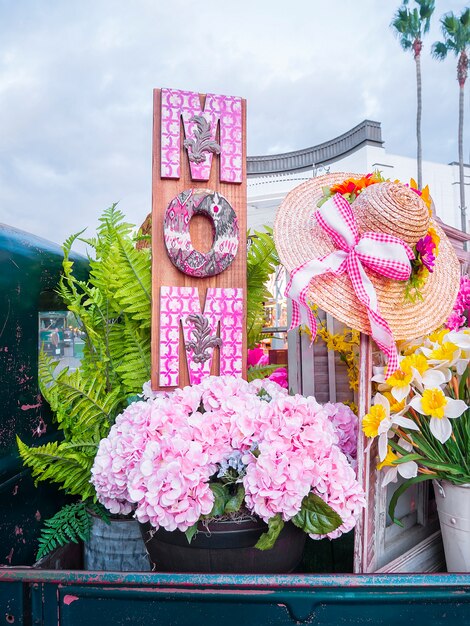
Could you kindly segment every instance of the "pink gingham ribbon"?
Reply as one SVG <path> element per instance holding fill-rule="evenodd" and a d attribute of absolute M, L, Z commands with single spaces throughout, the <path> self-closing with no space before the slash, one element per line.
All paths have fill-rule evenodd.
<path fill-rule="evenodd" d="M 387 322 L 380 314 L 375 289 L 364 269 L 364 266 L 387 278 L 404 281 L 410 277 L 411 269 L 410 260 L 415 258 L 412 250 L 409 245 L 395 236 L 382 233 L 367 232 L 359 236 L 355 217 L 349 203 L 342 195 L 338 193 L 323 204 L 315 213 L 317 221 L 339 249 L 323 257 L 310 260 L 293 270 L 284 295 L 292 299 L 292 320 L 290 329 L 306 323 L 312 333 L 312 339 L 316 337 L 317 326 L 316 319 L 306 300 L 309 285 L 312 278 L 328 273 L 338 276 L 347 272 L 357 297 L 366 308 L 371 328 L 371 336 L 379 347 L 388 357 L 388 372 L 392 374 L 398 367 L 398 354 L 391 330 Z"/>

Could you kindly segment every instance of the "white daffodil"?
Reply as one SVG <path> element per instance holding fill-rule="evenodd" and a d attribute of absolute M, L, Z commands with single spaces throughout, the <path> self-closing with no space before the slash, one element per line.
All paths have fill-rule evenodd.
<path fill-rule="evenodd" d="M 459 348 L 465 351 L 470 351 L 470 329 L 466 329 L 462 329 L 458 331 L 450 331 L 447 336 L 448 340 Z"/>
<path fill-rule="evenodd" d="M 449 418 L 454 419 L 460 417 L 464 411 L 468 408 L 466 404 L 463 400 L 455 400 L 446 396 L 441 389 L 437 388 L 427 389 L 424 390 L 422 396 L 417 394 L 410 402 L 410 406 L 423 415 L 430 417 L 430 429 L 433 435 L 443 444 L 448 440 L 452 433 L 452 427 Z"/>
<path fill-rule="evenodd" d="M 451 368 L 455 367 L 458 374 L 461 375 L 465 369 L 468 363 L 468 359 L 462 353 L 461 349 L 449 339 L 450 332 L 443 336 L 442 343 L 435 342 L 431 347 L 422 347 L 421 350 L 428 360 L 428 363 L 433 366 L 433 369 L 442 371 L 447 382 L 451 379 L 452 375 Z"/>
<path fill-rule="evenodd" d="M 393 436 L 395 434 L 390 430 L 394 425 L 398 425 L 410 430 L 419 430 L 419 427 L 410 419 L 403 416 L 401 412 L 397 414 L 390 414 L 390 402 L 386 397 L 379 393 L 377 393 L 374 398 L 374 406 L 371 410 L 376 407 L 376 411 L 380 413 L 381 417 L 380 421 L 377 426 L 379 460 L 383 461 L 387 455 L 388 438 Z"/>
<path fill-rule="evenodd" d="M 426 358 L 423 354 L 416 353 L 405 357 L 400 360 L 400 368 L 385 380 L 391 389 L 391 393 L 397 402 L 403 402 L 409 395 L 413 384 L 421 391 L 425 388 L 430 387 L 437 387 L 447 382 L 444 373 L 438 369 L 431 368 Z"/>
<path fill-rule="evenodd" d="M 376 466 L 379 471 L 385 467 L 386 467 L 385 474 L 382 483 L 382 487 L 384 487 L 391 482 L 396 482 L 399 475 L 406 479 L 409 479 L 417 476 L 418 470 L 418 464 L 414 461 L 409 461 L 396 465 L 393 462 L 400 458 L 392 449 L 389 445 L 388 447 L 387 453 L 384 460 Z M 407 441 L 402 438 L 399 438 L 398 445 L 408 452 L 412 452 L 412 445 Z"/>

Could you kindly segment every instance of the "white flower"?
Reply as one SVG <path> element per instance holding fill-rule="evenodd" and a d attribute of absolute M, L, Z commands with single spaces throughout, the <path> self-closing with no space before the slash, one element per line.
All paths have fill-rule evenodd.
<path fill-rule="evenodd" d="M 410 419 L 403 416 L 401 411 L 397 414 L 390 415 L 390 404 L 388 399 L 378 392 L 374 398 L 374 405 L 378 404 L 382 406 L 385 412 L 385 416 L 381 421 L 378 427 L 378 442 L 379 460 L 383 461 L 387 454 L 388 438 L 394 435 L 389 432 L 393 425 L 398 425 L 411 430 L 419 430 L 419 427 Z"/>
<path fill-rule="evenodd" d="M 386 466 L 385 474 L 382 483 L 382 487 L 384 487 L 391 482 L 396 482 L 399 475 L 406 479 L 409 479 L 417 476 L 418 470 L 418 464 L 414 461 L 409 461 L 397 465 L 393 464 L 393 461 L 399 458 L 389 447 L 385 460 L 377 466 L 379 470 Z M 408 452 L 412 452 L 412 445 L 407 441 L 402 438 L 398 439 L 398 445 Z"/>
<path fill-rule="evenodd" d="M 430 389 L 425 389 L 422 396 L 418 394 L 411 400 L 410 406 L 423 415 L 431 417 L 429 426 L 433 435 L 443 444 L 449 439 L 452 433 L 452 427 L 449 418 L 454 419 L 460 417 L 464 411 L 468 408 L 466 404 L 463 400 L 455 400 L 446 396 L 440 388 L 434 388 Z"/>

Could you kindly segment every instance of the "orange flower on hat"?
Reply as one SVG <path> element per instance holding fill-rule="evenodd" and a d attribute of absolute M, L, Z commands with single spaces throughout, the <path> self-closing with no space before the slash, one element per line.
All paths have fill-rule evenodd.
<path fill-rule="evenodd" d="M 421 197 L 423 201 L 426 205 L 431 215 L 431 202 L 432 202 L 430 194 L 428 184 L 420 191 L 418 188 L 418 184 L 412 177 L 410 180 L 410 188 Z"/>
<path fill-rule="evenodd" d="M 347 179 L 341 183 L 333 185 L 330 189 L 331 196 L 338 192 L 342 195 L 353 194 L 356 196 L 365 188 L 373 184 L 384 181 L 378 173 L 374 172 L 375 173 L 370 173 L 358 179 L 352 178 Z"/>

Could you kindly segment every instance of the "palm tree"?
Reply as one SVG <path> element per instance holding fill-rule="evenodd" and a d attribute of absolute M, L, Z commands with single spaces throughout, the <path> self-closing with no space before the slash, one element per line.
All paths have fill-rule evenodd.
<path fill-rule="evenodd" d="M 458 58 L 457 65 L 457 78 L 459 85 L 459 114 L 458 137 L 459 167 L 461 224 L 462 230 L 466 232 L 466 215 L 463 146 L 464 104 L 464 88 L 468 73 L 469 59 L 467 51 L 470 47 L 470 10 L 467 6 L 462 12 L 460 17 L 456 17 L 453 12 L 446 13 L 440 20 L 444 41 L 433 43 L 432 52 L 433 57 L 439 60 L 444 60 L 450 51 Z"/>
<path fill-rule="evenodd" d="M 411 50 L 413 51 L 416 68 L 417 92 L 417 119 L 416 123 L 417 145 L 417 176 L 419 189 L 422 189 L 422 156 L 421 133 L 422 99 L 421 68 L 421 62 L 422 38 L 429 31 L 431 18 L 435 8 L 435 0 L 414 0 L 418 6 L 413 9 L 408 8 L 409 0 L 403 0 L 403 4 L 397 11 L 392 21 L 391 25 L 399 39 L 401 47 L 406 51 Z"/>

